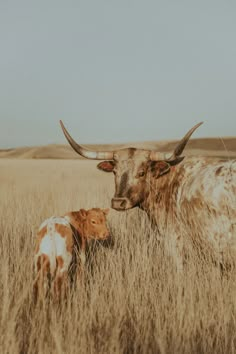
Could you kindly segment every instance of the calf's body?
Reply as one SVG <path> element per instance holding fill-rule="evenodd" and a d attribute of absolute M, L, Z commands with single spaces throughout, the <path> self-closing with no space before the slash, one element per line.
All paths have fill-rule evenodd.
<path fill-rule="evenodd" d="M 76 273 L 78 277 L 85 262 L 85 251 L 87 243 L 91 240 L 102 240 L 106 239 L 110 236 L 106 223 L 106 217 L 108 209 L 93 208 L 89 210 L 82 210 L 69 212 L 61 217 L 52 217 L 44 221 L 40 226 L 37 235 L 37 242 L 35 254 L 35 266 L 36 278 L 34 284 L 35 294 L 37 298 L 39 293 L 43 294 L 48 286 L 48 277 L 53 285 L 53 292 L 56 297 L 60 296 L 61 292 L 66 290 L 68 283 L 68 275 L 72 272 L 72 268 L 76 268 Z"/>

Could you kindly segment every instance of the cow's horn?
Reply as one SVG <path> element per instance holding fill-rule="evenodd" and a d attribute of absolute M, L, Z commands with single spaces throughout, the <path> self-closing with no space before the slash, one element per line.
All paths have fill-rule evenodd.
<path fill-rule="evenodd" d="M 71 146 L 77 153 L 86 158 L 91 159 L 104 160 L 108 160 L 113 159 L 113 151 L 91 151 L 86 148 L 83 147 L 75 142 L 75 140 L 71 137 L 69 133 L 66 129 L 62 121 L 60 119 L 60 124 L 64 134 L 67 140 Z"/>
<path fill-rule="evenodd" d="M 177 145 L 173 153 L 170 157 L 167 157 L 167 155 L 163 153 L 161 153 L 157 151 L 151 151 L 150 156 L 150 160 L 155 161 L 163 160 L 168 161 L 172 161 L 178 159 L 179 157 L 182 153 L 188 141 L 193 133 L 203 122 L 200 122 L 188 131 L 188 132 Z M 181 157 L 180 162 L 182 159 Z"/>
<path fill-rule="evenodd" d="M 174 160 L 181 155 L 188 141 L 193 133 L 199 126 L 203 124 L 203 122 L 200 122 L 190 129 L 187 133 L 181 140 L 177 145 L 171 157 L 168 159 L 169 161 Z"/>

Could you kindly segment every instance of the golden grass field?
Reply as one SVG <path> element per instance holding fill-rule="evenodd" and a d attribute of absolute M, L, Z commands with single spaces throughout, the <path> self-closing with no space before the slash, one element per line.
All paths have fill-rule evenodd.
<path fill-rule="evenodd" d="M 60 306 L 50 303 L 34 306 L 32 294 L 34 245 L 37 228 L 44 219 L 50 216 L 63 214 L 67 211 L 95 207 L 109 207 L 114 191 L 113 175 L 100 172 L 96 168 L 96 162 L 79 160 L 44 160 L 0 159 L 0 285 L 0 353 L 83 353 L 145 353 L 236 353 L 236 277 L 234 268 L 222 274 L 220 267 L 189 247 L 189 251 L 187 263 L 182 273 L 178 273 L 164 249 L 163 245 L 158 242 L 157 233 L 152 230 L 145 214 L 141 211 L 136 209 L 121 213 L 111 210 L 108 221 L 114 242 L 113 248 L 105 248 L 98 244 L 87 264 L 84 281 L 70 295 L 67 302 Z"/>

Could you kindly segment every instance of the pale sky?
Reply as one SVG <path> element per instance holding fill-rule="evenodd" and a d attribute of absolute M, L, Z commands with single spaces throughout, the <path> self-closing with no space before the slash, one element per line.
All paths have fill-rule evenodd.
<path fill-rule="evenodd" d="M 49 144 L 54 143 L 66 143 L 58 122 L 61 118 L 74 138 L 83 143 L 103 143 L 170 139 L 183 137 L 186 131 L 199 121 L 205 121 L 193 137 L 216 136 L 236 136 L 236 0 L 177 0 L 134 0 L 106 0 L 63 1 L 57 0 L 0 0 L 0 148 Z"/>

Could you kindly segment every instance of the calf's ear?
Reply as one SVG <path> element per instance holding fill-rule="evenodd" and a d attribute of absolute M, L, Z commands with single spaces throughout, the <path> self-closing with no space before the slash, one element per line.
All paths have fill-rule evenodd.
<path fill-rule="evenodd" d="M 115 162 L 111 160 L 112 161 L 104 161 L 100 162 L 97 166 L 97 168 L 105 172 L 112 172 L 114 168 L 115 164 Z"/>
<path fill-rule="evenodd" d="M 108 214 L 110 210 L 109 208 L 105 208 L 107 209 L 103 209 L 103 213 L 106 215 L 108 215 Z"/>
<path fill-rule="evenodd" d="M 154 178 L 158 178 L 167 173 L 170 171 L 170 166 L 168 162 L 164 161 L 151 161 L 150 166 L 150 168 Z"/>
<path fill-rule="evenodd" d="M 83 219 L 85 219 L 87 215 L 87 211 L 84 209 L 80 209 L 80 214 Z"/>

